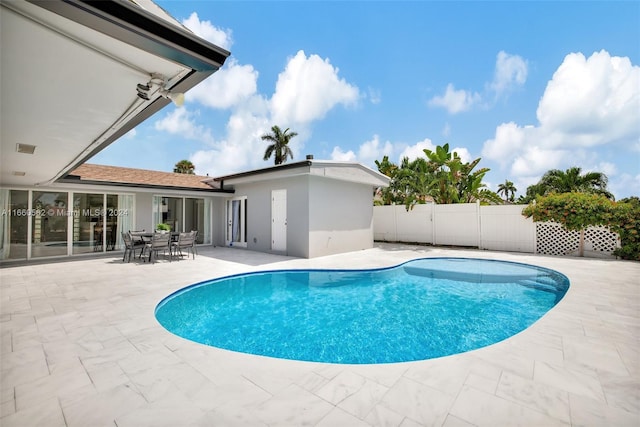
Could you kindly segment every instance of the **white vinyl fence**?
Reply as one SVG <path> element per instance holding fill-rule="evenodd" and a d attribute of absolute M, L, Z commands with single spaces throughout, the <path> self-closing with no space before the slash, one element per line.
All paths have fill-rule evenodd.
<path fill-rule="evenodd" d="M 580 232 L 568 232 L 559 224 L 550 222 L 536 223 L 520 214 L 525 205 L 482 206 L 478 203 L 441 205 L 431 203 L 416 206 L 408 212 L 403 205 L 383 206 L 374 206 L 374 240 L 379 241 L 429 244 L 434 245 L 471 247 L 488 250 L 579 256 Z M 613 258 L 612 251 L 619 246 L 619 236 L 605 227 L 589 227 L 584 234 L 584 257 L 596 257 Z"/>

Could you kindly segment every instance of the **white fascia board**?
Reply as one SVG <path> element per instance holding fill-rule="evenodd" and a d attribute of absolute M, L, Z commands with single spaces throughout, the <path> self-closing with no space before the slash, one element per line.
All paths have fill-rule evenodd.
<path fill-rule="evenodd" d="M 364 165 L 357 163 L 331 162 L 318 162 L 314 161 L 311 168 L 311 175 L 324 177 L 339 180 L 369 185 L 373 187 L 389 186 L 389 178 L 382 174 L 364 166 Z"/>

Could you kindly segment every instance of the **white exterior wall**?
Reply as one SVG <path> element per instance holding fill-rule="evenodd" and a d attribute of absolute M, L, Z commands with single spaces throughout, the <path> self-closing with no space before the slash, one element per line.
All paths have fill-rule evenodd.
<path fill-rule="evenodd" d="M 524 217 L 521 213 L 525 206 L 523 205 L 510 205 L 506 206 L 480 206 L 481 244 L 478 246 L 482 249 L 534 253 L 535 249 L 536 230 L 535 223 L 529 218 Z"/>
<path fill-rule="evenodd" d="M 480 242 L 479 229 L 478 205 L 473 202 L 468 204 L 456 204 L 434 205 L 434 244 L 439 245 L 448 245 L 478 247 Z"/>
<path fill-rule="evenodd" d="M 302 176 L 289 179 L 280 179 L 236 185 L 234 197 L 247 197 L 247 249 L 264 252 L 271 252 L 271 190 L 287 190 L 287 250 L 285 255 L 308 258 L 308 216 L 308 177 Z"/>
<path fill-rule="evenodd" d="M 225 246 L 226 218 L 226 198 L 217 197 L 212 199 L 211 220 L 212 242 L 213 246 Z"/>
<path fill-rule="evenodd" d="M 370 185 L 321 178 L 312 176 L 309 180 L 309 258 L 366 249 L 373 247 L 373 191 Z"/>

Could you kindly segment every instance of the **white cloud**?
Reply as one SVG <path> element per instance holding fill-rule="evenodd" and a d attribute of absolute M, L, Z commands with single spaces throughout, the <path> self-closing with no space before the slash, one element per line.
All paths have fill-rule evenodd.
<path fill-rule="evenodd" d="M 638 124 L 638 112 L 640 108 L 640 67 L 632 65 L 628 58 L 612 57 L 605 51 L 600 51 L 587 58 L 580 53 L 568 54 L 549 82 L 539 104 L 537 112 L 539 124 L 535 126 L 522 126 L 512 122 L 498 125 L 494 138 L 486 141 L 482 153 L 483 158 L 498 162 L 503 169 L 509 167 L 510 180 L 539 177 L 549 169 L 563 169 L 574 166 L 584 166 L 576 161 L 592 162 L 600 156 L 594 150 L 597 146 L 614 144 L 621 150 L 631 150 L 640 138 L 640 128 Z"/>
<path fill-rule="evenodd" d="M 482 100 L 478 93 L 474 93 L 462 90 L 456 90 L 453 84 L 448 84 L 444 94 L 441 96 L 436 96 L 429 100 L 428 105 L 436 107 L 443 107 L 451 114 L 456 114 L 470 109 L 473 105 L 478 103 Z"/>
<path fill-rule="evenodd" d="M 124 138 L 130 139 L 134 139 L 137 134 L 137 132 L 135 128 L 133 128 L 124 135 Z"/>
<path fill-rule="evenodd" d="M 301 50 L 289 62 L 279 77 L 274 93 L 270 100 L 257 93 L 258 72 L 250 65 L 241 65 L 231 59 L 225 67 L 189 92 L 189 99 L 207 107 L 231 110 L 224 136 L 215 140 L 203 128 L 196 125 L 196 114 L 186 111 L 173 113 L 156 124 L 157 129 L 196 137 L 200 134 L 208 147 L 193 153 L 190 159 L 197 166 L 198 172 L 216 176 L 273 165 L 273 160 L 263 161 L 263 155 L 268 143 L 261 140 L 261 136 L 269 131 L 273 124 L 290 128 L 299 134 L 289 143 L 294 155 L 294 161 L 302 159 L 305 141 L 311 136 L 310 124 L 315 120 L 321 119 L 327 112 L 339 104 L 348 105 L 356 102 L 359 98 L 358 89 L 338 77 L 338 69 L 316 55 L 307 56 Z"/>
<path fill-rule="evenodd" d="M 269 164 L 262 160 L 266 145 L 260 138 L 269 128 L 269 122 L 265 113 L 266 109 L 266 100 L 256 96 L 236 111 L 229 117 L 226 127 L 226 136 L 206 149 L 200 150 L 193 154 L 190 159 L 197 167 L 199 173 L 207 173 L 211 176 L 218 176 L 261 167 L 265 167 Z"/>
<path fill-rule="evenodd" d="M 300 124 L 306 124 L 324 117 L 326 113 L 338 104 L 347 105 L 355 104 L 360 96 L 358 88 L 337 77 L 339 70 L 331 65 L 328 59 L 322 59 L 317 55 L 313 54 L 307 57 L 301 49 L 295 56 L 290 59 L 283 72 L 279 74 L 274 95 L 271 99 L 271 108 L 273 121 L 281 126 L 294 126 Z"/>
<path fill-rule="evenodd" d="M 628 197 L 632 195 L 637 197 L 640 193 L 640 174 L 633 175 L 629 174 L 621 174 L 621 175 L 610 178 L 608 188 L 613 194 L 618 195 L 617 199 Z"/>
<path fill-rule="evenodd" d="M 581 53 L 568 54 L 547 86 L 538 108 L 537 115 L 541 127 L 554 130 L 565 135 L 563 143 L 572 146 L 591 146 L 610 143 L 622 140 L 637 141 L 639 137 L 638 116 L 640 109 L 640 67 L 632 65 L 628 57 L 611 57 L 607 51 L 600 51 L 587 58 Z"/>
<path fill-rule="evenodd" d="M 171 134 L 176 134 L 187 139 L 198 140 L 207 143 L 213 143 L 214 139 L 208 128 L 196 124 L 195 118 L 198 114 L 190 111 L 186 108 L 175 108 L 172 112 L 168 113 L 165 117 L 155 122 L 155 129 L 165 131 Z"/>
<path fill-rule="evenodd" d="M 382 159 L 385 155 L 390 156 L 393 151 L 393 144 L 389 141 L 381 143 L 378 135 L 374 135 L 373 140 L 367 141 L 360 145 L 358 152 L 358 161 L 363 164 L 368 165 L 375 164 L 375 160 Z"/>
<path fill-rule="evenodd" d="M 182 24 L 199 36 L 212 43 L 227 50 L 230 50 L 233 43 L 232 38 L 232 31 L 229 29 L 221 29 L 215 26 L 209 21 L 201 21 L 195 11 L 188 18 L 183 20 Z"/>
<path fill-rule="evenodd" d="M 432 143 L 431 139 L 427 138 L 411 146 L 406 147 L 400 154 L 398 158 L 399 163 L 404 157 L 408 157 L 410 161 L 414 160 L 419 157 L 426 157 L 423 149 L 435 150 L 436 146 Z"/>
<path fill-rule="evenodd" d="M 370 167 L 374 165 L 376 160 L 380 160 L 385 156 L 391 156 L 394 151 L 394 145 L 389 141 L 381 142 L 378 135 L 374 135 L 372 139 L 363 143 L 359 146 L 357 155 L 353 150 L 344 151 L 338 146 L 334 147 L 331 156 L 331 160 L 350 161 L 356 161 Z"/>
<path fill-rule="evenodd" d="M 335 146 L 332 151 L 331 156 L 331 160 L 342 161 L 348 161 L 352 162 L 356 161 L 356 155 L 352 150 L 344 151 L 339 147 Z"/>
<path fill-rule="evenodd" d="M 222 109 L 233 107 L 246 100 L 255 94 L 257 90 L 257 86 L 258 72 L 254 69 L 252 65 L 239 65 L 235 59 L 230 59 L 226 62 L 225 66 L 193 88 L 187 95 L 187 101 L 196 101 L 207 107 Z"/>
<path fill-rule="evenodd" d="M 503 51 L 500 51 L 497 56 L 494 78 L 490 85 L 491 90 L 493 90 L 498 97 L 512 89 L 515 86 L 522 85 L 526 82 L 528 71 L 527 62 L 521 57 L 517 55 L 512 55 L 508 54 Z"/>

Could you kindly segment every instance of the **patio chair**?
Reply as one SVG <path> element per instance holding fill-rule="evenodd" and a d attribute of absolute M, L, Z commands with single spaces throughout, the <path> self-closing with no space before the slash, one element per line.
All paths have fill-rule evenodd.
<path fill-rule="evenodd" d="M 187 252 L 187 257 L 190 250 L 194 259 L 195 259 L 195 254 L 194 250 L 195 246 L 195 237 L 194 232 L 180 232 L 177 241 L 172 243 L 172 251 L 177 254 L 181 257 L 183 256 L 182 249 L 185 249 Z"/>
<path fill-rule="evenodd" d="M 142 256 L 142 252 L 144 248 L 140 246 L 136 246 L 133 241 L 131 234 L 127 232 L 122 232 L 122 237 L 124 244 L 124 248 L 125 248 L 123 256 L 123 263 L 127 258 L 127 262 L 130 262 L 132 253 L 135 259 L 135 251 L 140 249 L 140 256 Z"/>
<path fill-rule="evenodd" d="M 133 242 L 134 246 L 142 249 L 141 252 L 140 256 L 141 258 L 144 254 L 146 245 L 146 242 L 143 236 L 143 235 L 147 234 L 144 229 L 143 230 L 129 231 L 130 234 Z"/>
<path fill-rule="evenodd" d="M 164 253 L 169 249 L 170 253 L 169 261 L 171 261 L 171 245 L 170 247 L 171 234 L 167 233 L 155 232 L 152 236 L 151 241 L 145 245 L 145 250 L 149 250 L 149 262 L 154 263 L 158 255 L 158 252 L 162 251 Z"/>

